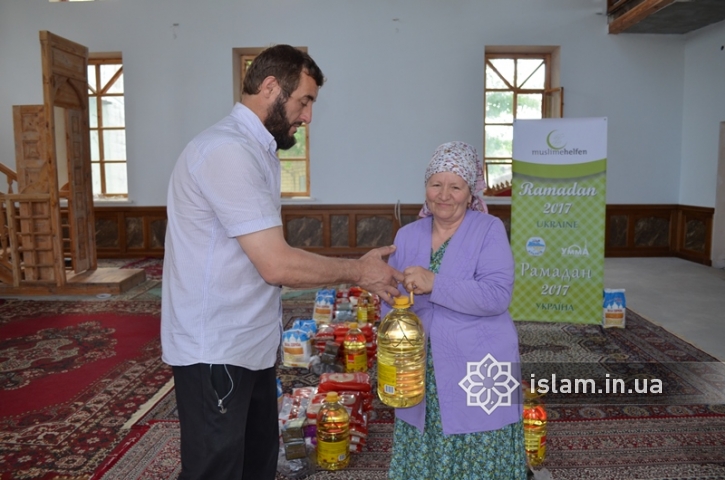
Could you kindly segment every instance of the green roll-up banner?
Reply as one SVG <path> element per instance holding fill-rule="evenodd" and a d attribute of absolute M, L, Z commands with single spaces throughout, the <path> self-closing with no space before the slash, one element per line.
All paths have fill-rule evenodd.
<path fill-rule="evenodd" d="M 546 321 L 580 323 L 601 323 L 603 286 L 606 192 L 607 118 L 574 118 L 563 119 L 515 120 L 513 131 L 513 162 L 511 228 L 511 243 L 516 266 L 514 291 L 510 312 L 514 320 Z"/>

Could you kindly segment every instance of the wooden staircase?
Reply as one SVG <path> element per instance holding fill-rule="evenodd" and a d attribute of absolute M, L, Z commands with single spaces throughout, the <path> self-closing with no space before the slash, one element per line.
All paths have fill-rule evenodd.
<path fill-rule="evenodd" d="M 51 295 L 74 295 L 119 294 L 144 281 L 146 277 L 143 269 L 94 268 L 75 273 L 72 265 L 66 265 L 66 259 L 70 258 L 72 264 L 72 244 L 69 211 L 58 212 L 58 208 L 52 208 L 51 194 L 42 193 L 13 193 L 19 186 L 17 173 L 0 162 L 0 173 L 6 176 L 8 193 L 0 193 L 0 296 Z M 59 232 L 54 231 L 52 216 L 58 214 L 61 219 Z"/>

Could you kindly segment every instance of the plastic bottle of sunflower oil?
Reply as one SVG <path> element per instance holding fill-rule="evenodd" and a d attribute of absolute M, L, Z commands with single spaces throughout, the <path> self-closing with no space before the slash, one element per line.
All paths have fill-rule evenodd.
<path fill-rule="evenodd" d="M 544 462 L 546 453 L 547 415 L 541 400 L 541 394 L 536 392 L 532 392 L 530 388 L 524 385 L 524 402 L 523 411 L 524 433 L 524 440 L 528 463 L 532 467 L 538 467 Z"/>
<path fill-rule="evenodd" d="M 345 372 L 351 373 L 354 372 L 367 372 L 368 368 L 367 359 L 366 339 L 356 322 L 349 323 L 349 330 L 345 336 L 343 344 L 344 348 L 344 356 Z"/>
<path fill-rule="evenodd" d="M 360 326 L 368 322 L 368 298 L 361 294 L 358 299 L 356 310 L 356 316 L 357 322 Z"/>
<path fill-rule="evenodd" d="M 349 415 L 346 409 L 340 404 L 337 392 L 328 392 L 326 397 L 317 415 L 317 428 L 316 432 L 317 446 L 317 461 L 320 468 L 327 470 L 339 470 L 348 466 L 350 458 L 349 439 Z"/>
<path fill-rule="evenodd" d="M 409 298 L 405 296 L 395 297 L 393 308 L 381 321 L 378 330 L 377 342 L 378 394 L 381 401 L 387 405 L 398 408 L 410 407 L 418 404 L 423 400 L 425 393 L 425 368 L 426 362 L 425 337 L 421 321 L 409 308 L 413 303 L 413 293 Z"/>

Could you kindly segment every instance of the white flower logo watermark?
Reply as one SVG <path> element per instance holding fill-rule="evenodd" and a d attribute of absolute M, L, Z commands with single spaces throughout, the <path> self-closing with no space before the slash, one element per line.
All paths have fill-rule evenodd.
<path fill-rule="evenodd" d="M 511 362 L 498 362 L 491 354 L 487 354 L 480 362 L 467 362 L 467 375 L 459 382 L 459 386 L 467 393 L 467 406 L 480 406 L 488 415 L 500 406 L 511 406 L 511 394 L 520 384 L 511 374 Z"/>

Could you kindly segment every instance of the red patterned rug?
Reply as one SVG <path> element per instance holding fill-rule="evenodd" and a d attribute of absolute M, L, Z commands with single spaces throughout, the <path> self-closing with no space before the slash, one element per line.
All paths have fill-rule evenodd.
<path fill-rule="evenodd" d="M 556 368 L 567 363 L 576 363 L 594 376 L 610 371 L 622 373 L 623 364 L 636 371 L 643 363 L 659 365 L 653 372 L 669 378 L 667 386 L 673 390 L 667 404 L 646 405 L 641 402 L 607 403 L 604 395 L 597 395 L 570 401 L 560 394 L 549 394 L 547 408 L 550 418 L 547 440 L 548 452 L 545 465 L 555 480 L 706 480 L 725 479 L 725 391 L 722 364 L 712 357 L 629 310 L 625 330 L 604 330 L 598 326 L 517 321 L 525 372 L 535 364 Z M 136 424 L 129 435 L 93 479 L 118 480 L 175 479 L 179 471 L 179 434 L 174 396 L 171 391 Z M 350 467 L 338 472 L 317 472 L 307 477 L 312 480 L 374 480 L 386 478 L 392 445 L 393 411 L 376 400 L 369 424 L 370 436 L 363 452 L 352 455 Z M 278 373 L 286 392 L 297 386 L 316 385 L 319 378 L 305 369 L 279 368 Z M 285 302 L 285 321 L 309 315 L 309 302 L 294 298 Z M 713 403 L 691 403 L 693 399 L 710 399 Z"/>
<path fill-rule="evenodd" d="M 144 269 L 148 280 L 161 280 L 163 268 L 163 258 L 144 258 L 137 260 L 125 261 L 121 267 L 121 268 Z"/>
<path fill-rule="evenodd" d="M 124 302 L 8 300 L 0 304 L 0 476 L 1 480 L 22 479 L 88 478 L 126 435 L 123 425 L 171 379 L 171 370 L 160 361 L 159 324 L 159 301 L 149 302 Z"/>

